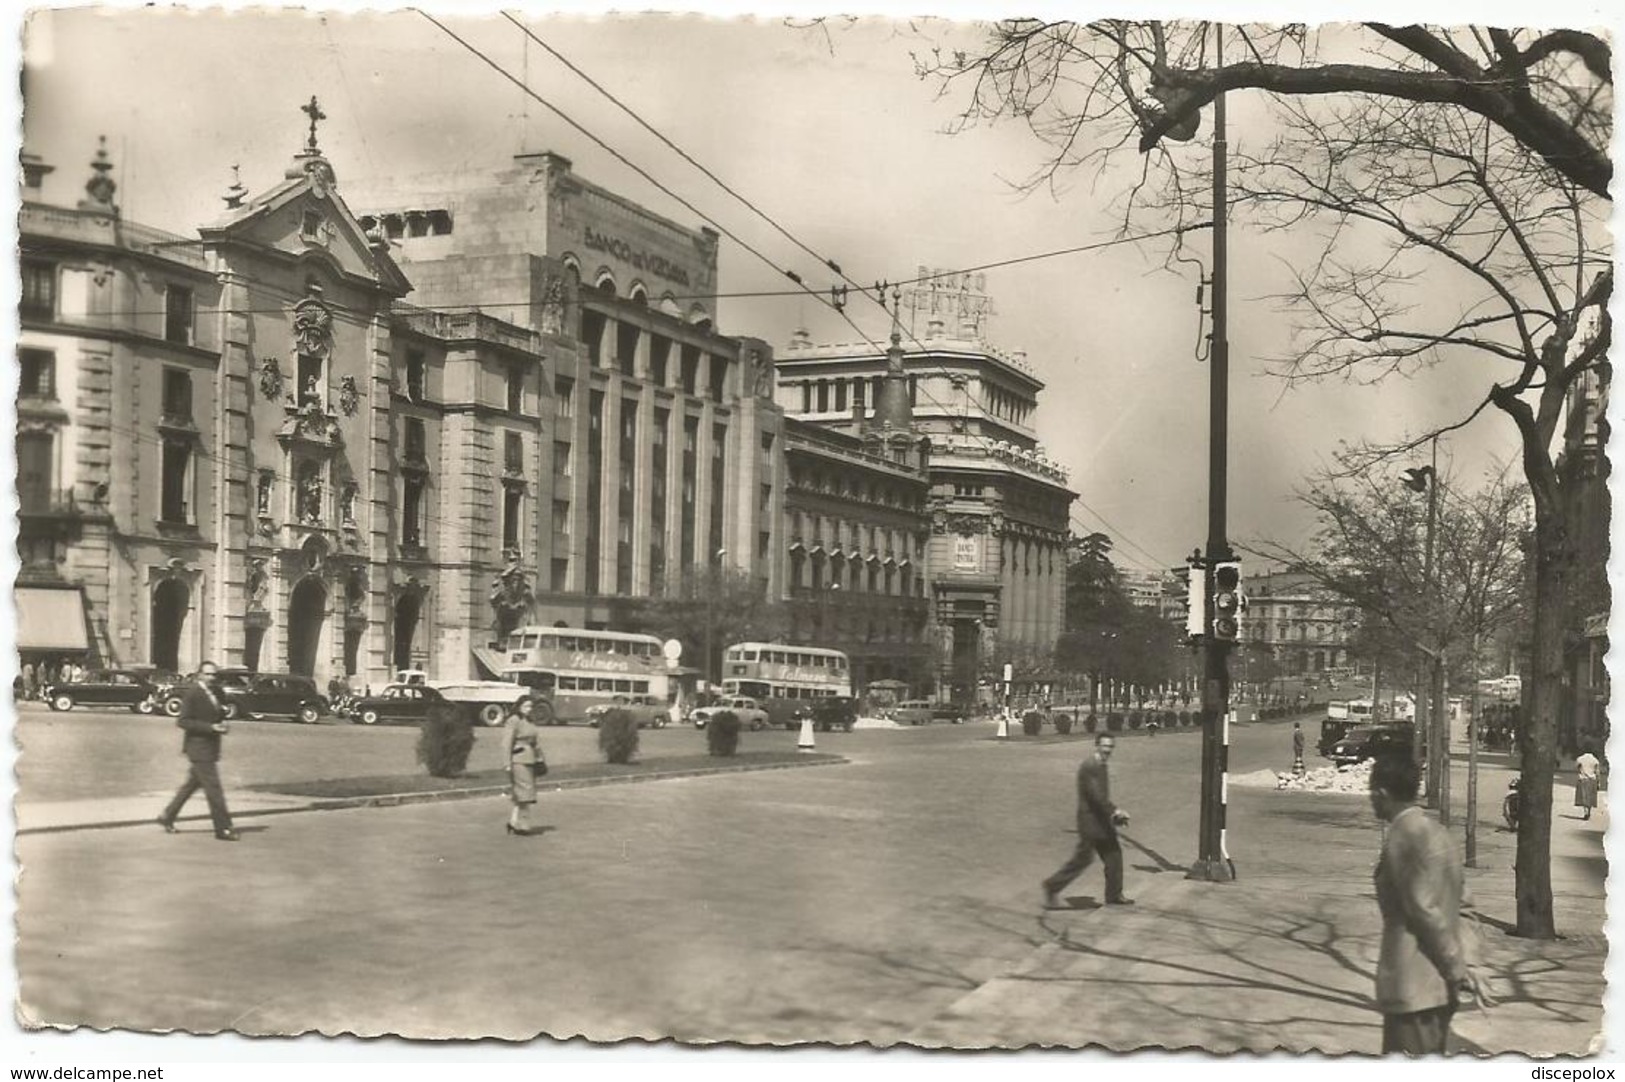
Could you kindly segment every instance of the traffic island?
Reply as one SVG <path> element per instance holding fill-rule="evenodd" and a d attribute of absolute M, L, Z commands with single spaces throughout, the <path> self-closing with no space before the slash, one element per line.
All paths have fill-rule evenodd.
<path fill-rule="evenodd" d="M 229 798 L 234 819 L 324 810 L 389 806 L 505 795 L 509 779 L 505 771 L 480 771 L 453 778 L 437 778 L 422 773 L 263 783 L 232 789 Z M 557 766 L 536 784 L 539 793 L 608 785 L 841 764 L 850 761 L 840 755 L 793 750 L 743 753 L 724 758 L 705 755 L 656 757 L 628 764 L 586 763 Z M 107 798 L 18 805 L 18 835 L 120 827 L 152 826 L 163 799 L 158 794 L 135 797 Z M 206 813 L 182 814 L 179 823 L 208 823 Z"/>
<path fill-rule="evenodd" d="M 324 808 L 340 801 L 346 806 L 391 804 L 494 794 L 506 791 L 509 783 L 506 771 L 482 771 L 451 778 L 439 778 L 426 775 L 393 775 L 260 784 L 248 787 L 250 791 L 285 797 L 303 797 Z M 788 752 L 749 752 L 723 758 L 703 755 L 652 758 L 627 764 L 588 763 L 551 768 L 546 776 L 537 780 L 538 793 L 598 785 L 833 764 L 848 762 L 843 756 L 792 751 Z"/>

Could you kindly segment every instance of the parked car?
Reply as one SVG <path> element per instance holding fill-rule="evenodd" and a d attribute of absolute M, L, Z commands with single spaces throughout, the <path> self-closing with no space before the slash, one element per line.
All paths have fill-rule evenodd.
<path fill-rule="evenodd" d="M 658 702 L 651 696 L 633 696 L 627 702 L 598 704 L 588 708 L 586 714 L 589 726 L 597 728 L 603 715 L 611 709 L 622 708 L 631 712 L 640 728 L 664 728 L 670 720 L 670 709 L 669 704 Z"/>
<path fill-rule="evenodd" d="M 279 716 L 294 717 L 307 724 L 315 722 L 329 711 L 329 704 L 310 677 L 287 674 L 255 673 L 239 681 L 222 682 L 218 692 L 227 718 Z"/>
<path fill-rule="evenodd" d="M 81 680 L 48 683 L 43 690 L 44 699 L 54 710 L 67 711 L 77 705 L 92 706 L 118 706 L 134 711 L 141 711 L 144 704 L 149 703 L 154 687 L 141 673 L 127 670 L 99 670 L 84 673 Z"/>
<path fill-rule="evenodd" d="M 931 719 L 945 721 L 954 724 L 961 724 L 965 722 L 967 715 L 965 708 L 961 704 L 950 702 L 936 702 L 931 708 Z"/>
<path fill-rule="evenodd" d="M 365 725 L 373 725 L 383 722 L 416 722 L 421 720 L 432 706 L 448 702 L 438 691 L 425 685 L 396 683 L 385 686 L 377 695 L 354 697 L 349 703 L 347 713 L 350 718 Z"/>
<path fill-rule="evenodd" d="M 720 712 L 730 711 L 738 717 L 742 728 L 758 731 L 766 727 L 769 720 L 768 714 L 753 697 L 735 696 L 722 699 L 718 703 L 694 710 L 691 715 L 691 719 L 697 729 L 705 729 L 710 717 Z"/>
<path fill-rule="evenodd" d="M 927 724 L 932 720 L 933 714 L 932 704 L 925 699 L 901 701 L 892 711 L 892 720 L 898 724 L 917 725 Z"/>
<path fill-rule="evenodd" d="M 177 676 L 158 685 L 151 695 L 156 709 L 171 717 L 179 717 L 182 699 L 187 688 L 195 679 L 195 675 Z M 223 693 L 228 689 L 241 689 L 255 674 L 244 668 L 222 668 L 217 671 L 217 687 Z"/>
<path fill-rule="evenodd" d="M 1352 729 L 1332 746 L 1328 758 L 1341 767 L 1386 755 L 1395 754 L 1411 755 L 1413 748 L 1413 730 L 1411 726 L 1358 726 Z"/>

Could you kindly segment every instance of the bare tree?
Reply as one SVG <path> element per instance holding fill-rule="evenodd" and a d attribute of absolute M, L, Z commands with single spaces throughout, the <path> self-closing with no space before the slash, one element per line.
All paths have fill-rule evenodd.
<path fill-rule="evenodd" d="M 1591 373 L 1605 381 L 1612 271 L 1605 226 L 1612 104 L 1609 46 L 1593 34 L 1469 28 L 1445 30 L 1371 24 L 1312 33 L 1304 28 L 1233 27 L 1236 55 L 1215 61 L 1211 24 L 1106 21 L 1083 24 L 1012 20 L 995 24 L 978 53 L 933 54 L 919 64 L 923 75 L 939 77 L 944 94 L 969 87 L 962 123 L 1016 117 L 1053 148 L 1048 164 L 1028 182 L 1039 185 L 1072 168 L 1107 170 L 1120 151 L 1148 153 L 1123 201 L 1125 220 L 1194 226 L 1207 176 L 1204 159 L 1167 143 L 1196 135 L 1200 107 L 1222 89 L 1256 88 L 1270 93 L 1278 126 L 1274 139 L 1234 154 L 1230 164 L 1236 210 L 1270 229 L 1319 238 L 1318 252 L 1300 263 L 1287 302 L 1298 322 L 1296 347 L 1275 369 L 1287 379 L 1377 380 L 1442 362 L 1461 364 L 1462 410 L 1459 422 L 1391 446 L 1367 446 L 1355 470 L 1407 453 L 1442 431 L 1468 424 L 1492 405 L 1514 424 L 1534 511 L 1533 702 L 1521 764 L 1531 815 L 1519 829 L 1517 929 L 1529 936 L 1554 936 L 1549 867 L 1551 774 L 1555 765 L 1568 585 L 1574 573 L 1576 530 L 1556 465 L 1560 427 L 1571 393 Z M 1322 62 L 1322 53 L 1359 56 L 1362 63 Z"/>
<path fill-rule="evenodd" d="M 916 57 L 922 75 L 938 78 L 948 91 L 967 94 L 962 123 L 1011 117 L 1022 121 L 1055 150 L 1042 178 L 1085 163 L 1102 163 L 1120 146 L 1153 153 L 1168 139 L 1187 140 L 1198 130 L 1201 110 L 1221 91 L 1255 89 L 1286 97 L 1353 95 L 1448 106 L 1483 119 L 1540 157 L 1568 182 L 1606 201 L 1612 172 L 1609 145 L 1612 127 L 1611 45 L 1598 35 L 1574 30 L 1537 31 L 1483 27 L 1436 28 L 1368 23 L 1336 28 L 1331 42 L 1306 26 L 1234 26 L 1237 48 L 1221 59 L 1214 55 L 1213 23 L 1198 21 L 1099 20 L 1086 23 L 1021 18 L 991 23 L 983 46 L 974 51 L 936 49 Z"/>

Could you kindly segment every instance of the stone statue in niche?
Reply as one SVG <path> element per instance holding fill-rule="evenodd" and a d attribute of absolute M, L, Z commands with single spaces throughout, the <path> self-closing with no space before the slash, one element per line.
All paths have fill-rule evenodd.
<path fill-rule="evenodd" d="M 251 561 L 247 587 L 248 609 L 263 611 L 266 607 L 266 602 L 269 592 L 269 575 L 266 569 L 264 560 L 256 559 Z"/>
<path fill-rule="evenodd" d="M 362 568 L 356 567 L 350 570 L 346 578 L 346 605 L 349 612 L 354 613 L 360 612 L 364 609 L 368 588 L 366 572 Z"/>
<path fill-rule="evenodd" d="M 302 472 L 298 485 L 298 500 L 299 518 L 302 523 L 310 525 L 320 525 L 322 518 L 323 483 L 315 467 L 311 465 Z"/>
<path fill-rule="evenodd" d="M 358 494 L 358 485 L 354 482 L 348 482 L 342 487 L 340 502 L 340 516 L 342 525 L 352 527 L 356 526 L 355 511 Z"/>
<path fill-rule="evenodd" d="M 257 481 L 256 500 L 256 509 L 258 516 L 263 518 L 271 516 L 271 502 L 275 476 L 273 472 L 266 470 L 259 473 Z"/>
<path fill-rule="evenodd" d="M 302 409 L 308 407 L 319 407 L 321 403 L 319 395 L 319 384 L 316 376 L 311 375 L 306 378 L 303 388 L 299 404 Z"/>

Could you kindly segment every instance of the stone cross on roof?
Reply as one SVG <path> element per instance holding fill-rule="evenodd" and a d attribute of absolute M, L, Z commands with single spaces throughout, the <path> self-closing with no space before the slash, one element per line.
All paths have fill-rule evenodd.
<path fill-rule="evenodd" d="M 317 97 L 313 95 L 308 104 L 300 107 L 300 111 L 309 116 L 310 128 L 307 145 L 307 149 L 313 152 L 317 150 L 317 122 L 327 119 L 326 114 L 321 111 Z"/>

